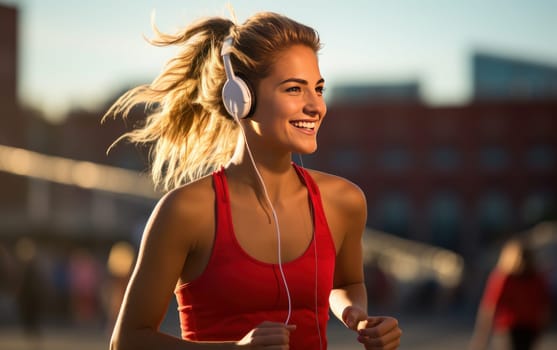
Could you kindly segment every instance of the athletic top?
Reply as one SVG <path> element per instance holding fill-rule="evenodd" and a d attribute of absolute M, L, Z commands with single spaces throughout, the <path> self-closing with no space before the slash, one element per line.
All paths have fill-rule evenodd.
<path fill-rule="evenodd" d="M 505 331 L 515 327 L 522 327 L 535 330 L 540 330 L 547 324 L 547 315 L 551 302 L 549 292 L 549 287 L 542 275 L 534 272 L 526 275 L 510 275 L 495 269 L 490 273 L 481 302 L 483 306 L 495 309 L 493 328 L 498 331 Z"/>
<path fill-rule="evenodd" d="M 278 264 L 267 263 L 257 260 L 244 251 L 236 239 L 231 216 L 228 188 L 224 169 L 212 173 L 216 199 L 216 230 L 213 248 L 208 264 L 201 276 L 192 281 L 179 286 L 175 290 L 183 339 L 203 341 L 225 341 L 240 340 L 252 329 L 263 321 L 285 322 L 288 314 L 288 298 Z M 318 187 L 306 170 L 292 163 L 302 182 L 306 185 L 313 218 L 314 235 L 312 240 L 302 255 L 291 261 L 282 264 L 291 298 L 292 310 L 289 324 L 296 325 L 296 329 L 290 333 L 290 349 L 295 350 L 327 349 L 326 328 L 329 315 L 329 295 L 332 288 L 336 252 L 331 234 L 324 213 Z"/>

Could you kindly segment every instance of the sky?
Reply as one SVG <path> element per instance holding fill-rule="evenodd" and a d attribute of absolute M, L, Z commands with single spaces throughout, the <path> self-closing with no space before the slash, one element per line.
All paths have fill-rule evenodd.
<path fill-rule="evenodd" d="M 470 57 L 474 51 L 488 52 L 557 66 L 557 0 L 353 0 L 335 1 L 293 0 L 238 0 L 234 1 L 214 0 L 101 0 L 89 1 L 67 0 L 0 0 L 0 4 L 16 6 L 19 10 L 18 95 L 21 103 L 41 111 L 52 121 L 61 120 L 68 111 L 75 108 L 95 109 L 129 86 L 151 82 L 176 49 L 151 47 L 143 38 L 152 36 L 151 19 L 153 15 L 157 25 L 163 32 L 173 32 L 200 17 L 217 15 L 231 18 L 226 4 L 231 4 L 240 23 L 259 10 L 278 12 L 315 28 L 319 33 L 324 46 L 320 54 L 320 66 L 329 92 L 340 84 L 391 84 L 418 80 L 423 99 L 432 106 L 465 103 L 471 94 Z"/>

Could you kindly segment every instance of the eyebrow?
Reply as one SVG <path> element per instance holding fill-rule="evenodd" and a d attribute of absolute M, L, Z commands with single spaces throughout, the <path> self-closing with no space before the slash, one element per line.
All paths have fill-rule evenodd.
<path fill-rule="evenodd" d="M 308 81 L 304 79 L 296 78 L 289 78 L 280 82 L 279 85 L 286 84 L 284 83 L 294 82 L 305 85 L 309 85 Z M 320 78 L 316 83 L 316 86 L 325 82 L 324 78 Z"/>

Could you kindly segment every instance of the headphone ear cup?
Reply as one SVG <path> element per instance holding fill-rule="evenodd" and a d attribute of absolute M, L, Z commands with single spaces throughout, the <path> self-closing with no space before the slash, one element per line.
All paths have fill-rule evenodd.
<path fill-rule="evenodd" d="M 225 108 L 229 114 L 233 117 L 236 115 L 239 119 L 245 118 L 249 116 L 253 106 L 252 99 L 252 94 L 250 88 L 246 83 L 247 82 L 236 76 L 232 79 L 228 79 L 225 83 L 222 90 L 222 98 Z"/>

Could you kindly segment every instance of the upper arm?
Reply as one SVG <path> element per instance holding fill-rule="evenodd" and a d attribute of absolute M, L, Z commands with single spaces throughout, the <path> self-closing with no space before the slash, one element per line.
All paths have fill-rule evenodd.
<path fill-rule="evenodd" d="M 331 177 L 331 179 L 325 183 L 322 190 L 327 218 L 335 243 L 337 252 L 334 277 L 334 288 L 345 285 L 364 282 L 363 271 L 362 238 L 366 223 L 367 215 L 367 208 L 365 196 L 358 186 L 344 179 L 336 177 Z"/>
<path fill-rule="evenodd" d="M 185 193 L 175 191 L 168 194 L 159 202 L 150 217 L 144 231 L 136 265 L 127 288 L 118 320 L 119 328 L 130 328 L 137 329 L 144 328 L 157 329 L 164 317 L 178 280 L 188 256 L 195 247 L 197 239 L 204 229 L 202 216 L 207 214 L 200 213 L 199 205 L 191 205 L 196 200 L 189 200 L 189 196 Z"/>

